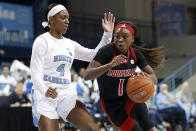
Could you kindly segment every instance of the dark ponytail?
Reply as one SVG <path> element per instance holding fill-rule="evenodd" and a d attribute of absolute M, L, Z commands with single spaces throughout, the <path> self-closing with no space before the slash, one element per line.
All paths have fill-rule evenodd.
<path fill-rule="evenodd" d="M 166 49 L 165 51 L 164 47 L 150 48 L 145 48 L 134 44 L 132 45 L 135 49 L 136 47 L 145 57 L 149 65 L 154 69 L 158 68 L 164 61 L 165 60 L 164 56 Z M 134 29 L 135 33 L 135 37 L 137 34 L 137 28 L 132 22 L 128 21 L 122 21 L 117 24 L 127 24 L 131 26 Z"/>
<path fill-rule="evenodd" d="M 154 69 L 158 68 L 165 60 L 164 55 L 165 51 L 164 47 L 150 48 L 146 48 L 138 46 L 137 47 L 134 43 L 133 46 L 133 47 L 139 49 L 141 52 L 145 57 L 150 66 Z"/>
<path fill-rule="evenodd" d="M 57 3 L 53 3 L 49 5 L 47 9 L 44 13 L 44 20 L 42 21 L 48 21 L 47 16 L 50 10 L 55 6 L 60 5 Z M 51 29 L 47 26 L 44 28 L 43 29 L 44 32 L 47 32 Z"/>

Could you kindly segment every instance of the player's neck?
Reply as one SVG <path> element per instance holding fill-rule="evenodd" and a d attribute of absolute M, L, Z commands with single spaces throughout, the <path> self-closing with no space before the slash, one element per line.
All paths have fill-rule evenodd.
<path fill-rule="evenodd" d="M 63 37 L 61 36 L 63 35 L 54 31 L 50 30 L 49 33 L 54 37 L 58 39 L 62 39 Z"/>
<path fill-rule="evenodd" d="M 123 55 L 127 56 L 128 52 L 128 50 L 125 52 L 119 52 L 119 50 L 117 54 L 122 55 Z"/>

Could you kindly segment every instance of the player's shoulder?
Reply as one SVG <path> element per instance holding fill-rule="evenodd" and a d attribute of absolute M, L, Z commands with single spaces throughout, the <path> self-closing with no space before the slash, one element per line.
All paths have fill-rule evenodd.
<path fill-rule="evenodd" d="M 72 43 L 76 41 L 72 40 L 69 38 L 63 36 L 63 39 L 68 42 L 72 42 Z"/>
<path fill-rule="evenodd" d="M 94 60 L 99 62 L 103 65 L 107 63 L 113 58 L 115 49 L 114 46 L 115 45 L 109 44 L 106 45 L 100 48 L 94 59 Z"/>
<path fill-rule="evenodd" d="M 47 31 L 46 33 L 44 33 L 36 37 L 34 41 L 45 41 L 46 38 L 47 40 L 48 35 Z"/>
<path fill-rule="evenodd" d="M 134 52 L 137 56 L 142 54 L 141 50 L 135 47 L 133 47 Z"/>
<path fill-rule="evenodd" d="M 136 53 L 141 51 L 135 47 L 133 47 L 134 52 L 136 52 Z"/>
<path fill-rule="evenodd" d="M 40 35 L 35 38 L 33 45 L 33 47 L 42 46 L 48 45 L 47 44 L 47 36 L 48 38 L 47 33 L 44 33 Z"/>
<path fill-rule="evenodd" d="M 100 48 L 99 50 L 103 52 L 103 51 L 106 52 L 113 52 L 114 50 L 114 45 L 111 44 L 113 43 L 109 44 L 108 44 Z"/>
<path fill-rule="evenodd" d="M 38 38 L 43 38 L 41 39 L 45 38 L 46 39 L 50 37 L 50 36 L 49 32 L 46 32 L 42 34 L 37 37 Z"/>

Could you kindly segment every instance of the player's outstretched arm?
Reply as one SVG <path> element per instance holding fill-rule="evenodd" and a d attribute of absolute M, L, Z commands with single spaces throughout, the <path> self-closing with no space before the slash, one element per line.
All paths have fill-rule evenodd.
<path fill-rule="evenodd" d="M 112 34 L 114 27 L 115 18 L 112 13 L 108 12 L 110 13 L 104 13 L 104 18 L 102 20 L 102 28 L 104 29 L 104 33 L 101 40 L 95 49 L 90 49 L 86 48 L 75 42 L 75 59 L 81 60 L 84 61 L 88 61 L 88 62 L 92 61 L 92 60 L 100 48 L 110 43 L 111 43 L 112 38 Z"/>

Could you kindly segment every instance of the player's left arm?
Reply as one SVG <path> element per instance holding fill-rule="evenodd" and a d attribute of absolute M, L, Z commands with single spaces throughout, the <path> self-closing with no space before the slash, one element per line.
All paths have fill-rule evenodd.
<path fill-rule="evenodd" d="M 94 58 L 94 60 L 92 60 L 88 66 L 84 75 L 84 79 L 87 80 L 92 80 L 99 77 L 109 70 L 109 69 L 114 67 L 120 64 L 121 64 L 121 62 L 125 61 L 126 57 L 127 56 L 121 55 L 119 55 L 114 57 L 114 49 L 112 45 L 107 45 L 103 47 L 99 50 Z"/>
<path fill-rule="evenodd" d="M 109 44 L 111 42 L 112 38 L 112 34 L 114 27 L 115 18 L 109 11 L 108 15 L 106 12 L 104 15 L 104 19 L 102 19 L 102 26 L 104 30 L 104 33 L 102 38 L 100 42 L 96 48 L 94 49 L 90 49 L 86 48 L 75 42 L 75 59 L 81 60 L 84 61 L 88 61 L 88 62 L 92 61 L 99 49 L 105 45 Z"/>
<path fill-rule="evenodd" d="M 114 67 L 117 66 L 122 63 L 126 60 L 126 56 L 122 55 L 118 55 L 117 57 L 116 55 L 112 61 L 108 63 L 103 65 L 99 62 L 95 60 L 94 60 L 91 62 L 90 63 L 86 70 L 84 77 L 85 80 L 92 80 L 99 77 L 105 73 L 105 72 Z"/>

